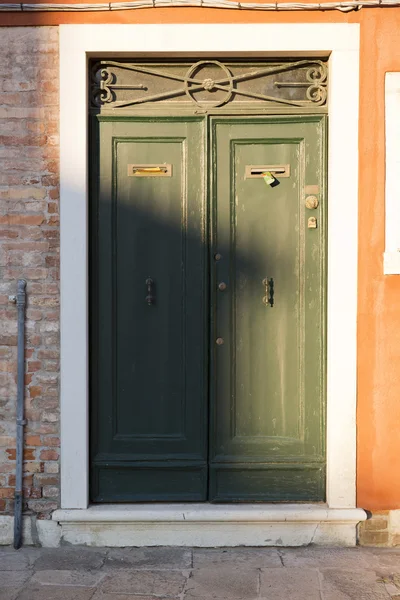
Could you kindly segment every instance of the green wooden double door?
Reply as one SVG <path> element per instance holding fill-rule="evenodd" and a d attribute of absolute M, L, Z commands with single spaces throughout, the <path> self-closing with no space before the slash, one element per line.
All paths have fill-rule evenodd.
<path fill-rule="evenodd" d="M 100 157 L 94 170 L 91 217 L 91 499 L 96 502 L 177 501 L 323 501 L 325 497 L 324 388 L 324 229 L 324 117 L 239 117 L 99 117 L 98 142 L 92 150 Z"/>

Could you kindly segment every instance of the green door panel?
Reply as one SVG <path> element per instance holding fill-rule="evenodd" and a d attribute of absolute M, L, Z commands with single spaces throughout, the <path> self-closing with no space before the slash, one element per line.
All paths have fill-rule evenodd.
<path fill-rule="evenodd" d="M 267 501 L 316 502 L 325 500 L 325 141 L 325 116 L 238 117 L 202 117 L 98 117 L 93 127 L 91 218 L 91 332 L 91 500 L 97 502 L 188 501 L 234 502 Z M 287 176 L 278 176 L 272 187 L 261 177 L 248 176 L 251 168 L 284 166 Z M 166 177 L 150 171 L 132 177 L 132 165 L 171 165 Z M 306 208 L 306 197 L 316 196 L 318 207 Z"/>
<path fill-rule="evenodd" d="M 216 501 L 324 501 L 325 479 L 324 422 L 324 216 L 323 211 L 324 149 L 324 123 L 320 118 L 284 119 L 214 118 L 211 125 L 213 155 L 212 200 L 213 208 L 211 278 L 212 301 L 211 364 L 210 499 Z M 261 178 L 246 178 L 246 166 L 290 165 L 290 176 L 278 178 L 279 184 L 272 187 Z M 318 191 L 319 207 L 313 211 L 305 207 L 306 185 Z M 265 303 L 272 290 L 266 289 L 265 280 L 273 280 L 273 307 Z M 317 228 L 308 228 L 308 217 L 317 218 Z M 220 290 L 220 282 L 226 283 L 226 289 Z M 221 337 L 224 344 L 215 343 Z"/>
<path fill-rule="evenodd" d="M 92 302 L 93 317 L 92 350 L 97 362 L 93 365 L 92 394 L 92 498 L 96 501 L 205 500 L 207 492 L 207 411 L 205 380 L 207 376 L 205 295 L 207 270 L 205 264 L 205 205 L 203 161 L 204 123 L 198 119 L 101 120 L 99 127 L 100 149 L 98 201 L 94 198 L 92 223 L 94 243 Z M 128 175 L 128 164 L 145 165 L 172 165 L 171 177 L 161 177 L 150 172 L 140 177 Z M 145 298 L 154 296 L 153 305 Z"/>

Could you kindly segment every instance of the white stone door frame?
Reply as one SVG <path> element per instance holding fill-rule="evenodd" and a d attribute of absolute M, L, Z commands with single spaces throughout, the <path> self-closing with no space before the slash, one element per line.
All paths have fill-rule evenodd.
<path fill-rule="evenodd" d="M 61 146 L 60 166 L 61 188 L 61 486 L 61 506 L 66 509 L 87 509 L 89 472 L 88 449 L 89 430 L 88 417 L 88 146 L 87 124 L 88 58 L 92 56 L 157 55 L 168 53 L 177 55 L 192 54 L 217 55 L 223 53 L 239 56 L 329 56 L 328 236 L 327 347 L 327 504 L 329 509 L 354 508 L 356 500 L 356 366 L 358 205 L 359 24 L 169 24 L 161 25 L 60 25 L 60 124 Z"/>

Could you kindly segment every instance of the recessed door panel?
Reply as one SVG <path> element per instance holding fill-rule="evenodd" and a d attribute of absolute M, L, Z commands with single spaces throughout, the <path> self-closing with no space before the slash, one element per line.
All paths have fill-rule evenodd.
<path fill-rule="evenodd" d="M 212 272 L 213 310 L 212 339 L 213 379 L 211 383 L 210 498 L 217 501 L 242 500 L 324 500 L 324 455 L 323 426 L 324 386 L 323 314 L 324 216 L 321 207 L 311 211 L 305 206 L 306 186 L 314 186 L 321 201 L 323 189 L 323 129 L 321 121 L 228 119 L 216 118 L 212 125 L 214 159 L 213 184 L 214 227 Z M 316 219 L 317 228 L 309 228 L 309 217 Z"/>
<path fill-rule="evenodd" d="M 205 267 L 205 199 L 202 168 L 197 167 L 203 160 L 203 122 L 196 120 L 160 120 L 101 121 L 100 126 L 101 151 L 97 216 L 93 224 L 97 229 L 98 270 L 94 274 L 98 292 L 92 305 L 97 312 L 98 366 L 95 382 L 98 401 L 94 406 L 99 435 L 93 441 L 94 499 L 98 501 L 117 500 L 154 500 L 163 499 L 202 500 L 206 498 L 207 411 L 205 379 L 207 375 L 206 353 L 205 286 L 207 271 Z"/>

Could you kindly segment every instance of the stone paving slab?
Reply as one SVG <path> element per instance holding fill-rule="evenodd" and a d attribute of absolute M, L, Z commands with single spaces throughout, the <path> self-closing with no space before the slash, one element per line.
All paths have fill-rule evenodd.
<path fill-rule="evenodd" d="M 55 570 L 44 570 L 42 571 L 37 571 L 32 577 L 31 581 L 42 585 L 64 585 L 86 587 L 95 587 L 99 585 L 102 580 L 106 577 L 106 574 L 99 571 L 91 571 Z"/>
<path fill-rule="evenodd" d="M 375 548 L 373 554 L 374 556 L 374 564 L 379 565 L 379 569 L 383 572 L 394 572 L 400 573 L 400 553 L 392 552 L 379 552 Z"/>
<path fill-rule="evenodd" d="M 20 590 L 19 586 L 18 588 L 6 588 L 0 589 L 0 600 L 16 600 L 18 594 Z"/>
<path fill-rule="evenodd" d="M 8 546 L 4 547 L 0 546 L 0 571 L 11 570 L 13 571 L 18 570 L 23 570 L 31 567 L 43 551 L 41 548 L 31 547 L 25 547 L 16 552 L 13 548 Z M 24 568 L 17 568 L 22 566 Z"/>
<path fill-rule="evenodd" d="M 317 567 L 356 568 L 367 568 L 374 556 L 368 549 L 364 550 L 360 548 L 333 548 L 305 547 L 303 548 L 288 548 L 280 549 L 280 556 L 285 567 Z"/>
<path fill-rule="evenodd" d="M 92 600 L 160 600 L 160 596 L 153 596 L 145 595 L 147 596 L 140 595 L 122 594 L 124 595 L 110 593 L 110 594 L 101 592 L 99 589 L 91 599 Z M 169 600 L 173 599 L 169 596 Z M 179 599 L 179 596 L 175 598 Z"/>
<path fill-rule="evenodd" d="M 108 593 L 161 595 L 175 597 L 179 595 L 183 590 L 189 574 L 184 575 L 183 573 L 172 571 L 124 570 L 108 576 L 100 585 L 100 590 Z"/>
<path fill-rule="evenodd" d="M 213 566 L 211 565 L 206 568 L 194 569 L 187 585 L 185 597 L 190 598 L 243 598 L 251 597 L 255 598 L 258 596 L 260 581 L 260 573 L 259 569 L 244 567 L 241 565 L 220 565 Z"/>
<path fill-rule="evenodd" d="M 26 554 L 22 554 L 17 552 L 9 552 L 7 553 L 2 553 L 0 556 L 0 571 L 24 571 L 30 568 L 31 564 L 29 558 Z"/>
<path fill-rule="evenodd" d="M 17 600 L 91 600 L 95 592 L 95 588 L 90 588 L 62 586 L 53 586 L 29 585 L 22 590 L 17 596 Z"/>
<path fill-rule="evenodd" d="M 180 570 L 192 567 L 192 549 L 176 548 L 154 547 L 156 548 L 114 548 L 110 549 L 105 559 L 104 565 L 104 569 L 120 568 L 137 568 L 160 569 L 178 569 Z"/>
<path fill-rule="evenodd" d="M 366 570 L 347 570 L 325 569 L 322 574 L 322 588 L 324 600 L 348 600 L 349 598 L 363 600 L 388 600 L 390 596 L 384 583 L 379 583 L 375 572 Z"/>
<path fill-rule="evenodd" d="M 4 571 L 0 573 L 0 590 L 4 588 L 11 587 L 19 587 L 26 583 L 26 582 L 30 577 L 30 571 Z"/>
<path fill-rule="evenodd" d="M 317 569 L 299 568 L 294 567 L 289 569 L 282 568 L 280 569 L 272 568 L 263 570 L 261 574 L 261 580 L 260 593 L 261 597 L 273 600 L 321 600 L 319 574 Z"/>
<path fill-rule="evenodd" d="M 181 548 L 95 548 L 66 546 L 54 549 L 24 548 L 16 552 L 11 548 L 0 548 L 0 600 L 309 600 L 400 600 L 400 549 L 307 547 L 301 548 L 226 548 L 201 549 Z"/>
<path fill-rule="evenodd" d="M 35 570 L 62 570 L 99 569 L 103 564 L 107 553 L 106 549 L 97 549 L 82 547 L 67 547 L 54 549 L 44 548 L 34 563 Z"/>
<path fill-rule="evenodd" d="M 224 565 L 243 566 L 256 568 L 271 567 L 279 567 L 283 566 L 280 556 L 280 554 L 276 548 L 255 549 L 253 548 L 225 548 L 219 549 L 193 549 L 193 568 L 199 568 L 219 564 Z"/>

